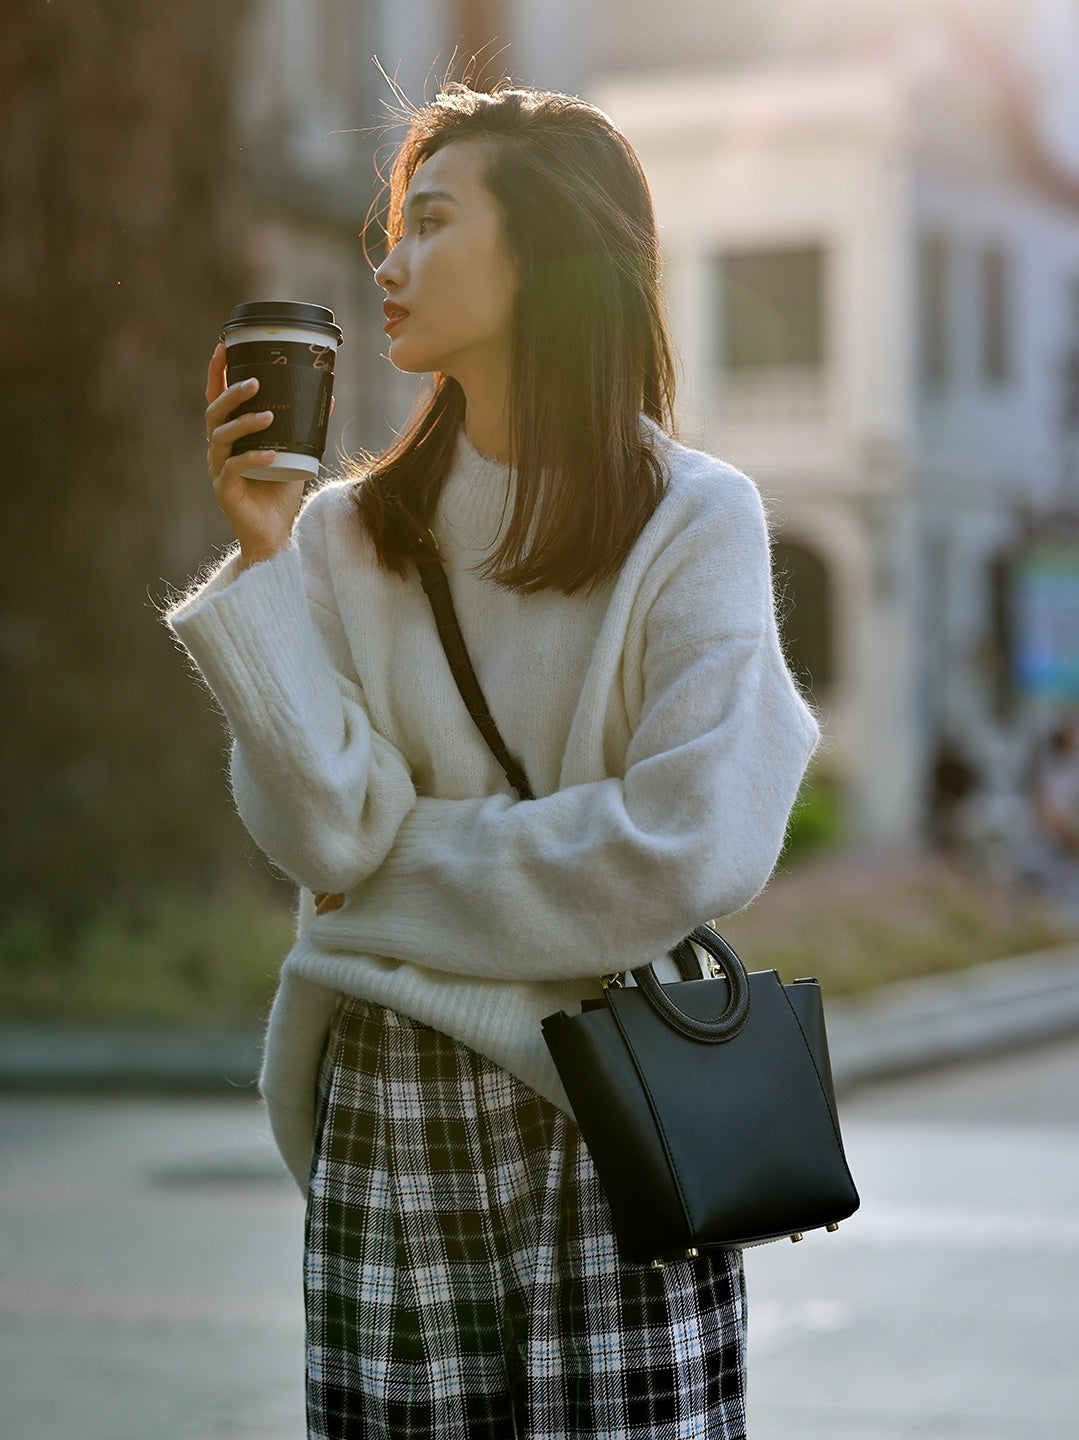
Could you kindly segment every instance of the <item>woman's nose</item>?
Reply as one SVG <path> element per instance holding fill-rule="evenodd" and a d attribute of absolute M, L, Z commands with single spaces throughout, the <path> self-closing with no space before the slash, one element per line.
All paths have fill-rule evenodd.
<path fill-rule="evenodd" d="M 394 246 L 381 264 L 374 272 L 375 282 L 383 289 L 389 291 L 399 287 L 402 282 L 401 266 L 398 254 L 398 247 Z"/>

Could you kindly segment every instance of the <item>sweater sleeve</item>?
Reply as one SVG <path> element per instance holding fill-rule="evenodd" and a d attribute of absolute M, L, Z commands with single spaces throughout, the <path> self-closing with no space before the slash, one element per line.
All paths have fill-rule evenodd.
<path fill-rule="evenodd" d="M 234 576 L 229 566 L 170 613 L 170 625 L 199 668 L 222 709 L 232 735 L 232 782 L 237 808 L 253 839 L 274 863 L 299 884 L 315 891 L 348 891 L 381 865 L 416 797 L 408 766 L 398 751 L 372 728 L 351 663 L 339 614 L 317 596 L 317 587 L 295 542 L 287 551 Z"/>
<path fill-rule="evenodd" d="M 634 730 L 623 775 L 567 787 L 527 803 L 501 795 L 473 800 L 420 799 L 405 820 L 384 865 L 350 895 L 343 909 L 314 923 L 321 945 L 393 957 L 445 971 L 506 979 L 560 980 L 629 967 L 660 956 L 697 923 L 742 909 L 765 884 L 781 849 L 788 815 L 818 736 L 817 725 L 794 688 L 776 634 L 765 521 L 756 490 L 738 476 L 721 515 L 692 524 L 672 538 L 641 583 L 626 649 L 642 656 Z"/>

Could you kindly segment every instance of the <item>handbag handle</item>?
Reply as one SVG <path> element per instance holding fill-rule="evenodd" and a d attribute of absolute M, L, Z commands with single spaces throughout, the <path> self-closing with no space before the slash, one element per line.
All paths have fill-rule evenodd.
<path fill-rule="evenodd" d="M 670 952 L 684 979 L 700 978 L 700 969 L 690 945 L 691 941 L 702 947 L 722 968 L 728 983 L 729 992 L 728 1005 L 715 1020 L 700 1019 L 689 1014 L 676 1005 L 658 979 L 652 964 L 634 969 L 631 973 L 642 994 L 656 1013 L 672 1028 L 687 1038 L 707 1044 L 723 1043 L 737 1036 L 747 1022 L 750 1006 L 750 989 L 748 976 L 743 963 L 730 945 L 710 926 L 698 926 Z"/>
<path fill-rule="evenodd" d="M 536 798 L 521 763 L 510 752 L 489 709 L 462 634 L 435 536 L 415 525 L 416 541 L 413 556 L 435 619 L 437 630 L 457 687 L 470 716 L 506 775 L 508 782 L 523 801 Z M 701 1020 L 686 1013 L 669 998 L 650 963 L 631 972 L 645 1000 L 669 1026 L 688 1038 L 705 1043 L 721 1043 L 737 1036 L 747 1021 L 750 1004 L 750 989 L 747 973 L 738 955 L 711 926 L 700 926 L 670 951 L 684 980 L 703 978 L 691 941 L 699 945 L 721 966 L 729 984 L 729 998 L 724 1012 L 714 1020 Z"/>

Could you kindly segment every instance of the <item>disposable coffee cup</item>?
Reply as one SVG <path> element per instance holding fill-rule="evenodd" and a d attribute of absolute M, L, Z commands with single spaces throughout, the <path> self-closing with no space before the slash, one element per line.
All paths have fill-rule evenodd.
<path fill-rule="evenodd" d="M 331 309 L 301 302 L 249 302 L 235 306 L 220 335 L 227 348 L 227 384 L 254 377 L 260 381 L 258 390 L 232 412 L 234 416 L 270 410 L 275 417 L 268 428 L 241 438 L 232 445 L 232 455 L 271 449 L 278 452 L 272 466 L 253 466 L 242 473 L 248 478 L 277 481 L 305 480 L 317 475 L 325 446 L 331 403 L 336 353 L 343 340 Z"/>

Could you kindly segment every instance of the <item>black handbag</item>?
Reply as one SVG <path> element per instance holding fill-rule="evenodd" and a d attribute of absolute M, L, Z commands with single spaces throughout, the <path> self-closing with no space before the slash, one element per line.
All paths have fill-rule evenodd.
<path fill-rule="evenodd" d="M 651 964 L 632 970 L 633 986 L 621 975 L 608 977 L 602 998 L 584 1002 L 580 1015 L 555 1014 L 542 1020 L 543 1034 L 610 1205 L 620 1252 L 629 1261 L 660 1263 L 711 1249 L 741 1248 L 818 1228 L 835 1230 L 860 1204 L 845 1156 L 837 1116 L 819 984 L 811 979 L 784 985 L 775 970 L 749 974 L 731 947 L 711 926 L 700 926 L 670 952 L 683 979 L 661 985 Z M 419 539 L 415 558 L 455 680 L 471 715 L 521 799 L 534 799 L 522 766 L 509 752 L 490 714 L 463 640 L 433 535 Z M 705 979 L 695 946 L 704 951 L 710 975 Z"/>
<path fill-rule="evenodd" d="M 643 1261 L 689 1254 L 711 1248 L 740 1248 L 823 1227 L 833 1231 L 860 1203 L 843 1150 L 832 1083 L 820 989 L 815 979 L 784 985 L 775 970 L 748 974 L 737 955 L 711 927 L 701 926 L 689 937 L 722 967 L 724 978 L 700 978 L 700 966 L 676 946 L 683 980 L 660 985 L 651 966 L 633 971 L 636 987 L 608 982 L 602 999 L 584 1002 L 580 1015 L 554 1014 L 543 1021 L 544 1036 L 609 1201 L 621 1252 L 627 1259 Z"/>

